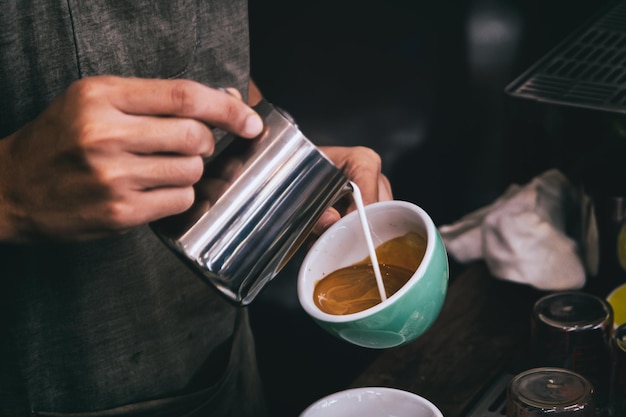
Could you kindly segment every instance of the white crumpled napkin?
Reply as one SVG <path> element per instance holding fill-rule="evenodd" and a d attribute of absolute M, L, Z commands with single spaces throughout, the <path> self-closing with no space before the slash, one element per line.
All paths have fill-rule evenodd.
<path fill-rule="evenodd" d="M 496 201 L 465 216 L 453 224 L 440 226 L 439 229 L 449 255 L 461 263 L 484 259 L 492 275 L 501 279 L 530 285 L 542 290 L 555 290 L 578 289 L 584 286 L 587 277 L 597 274 L 598 262 L 597 226 L 591 199 L 576 187 L 558 170 L 552 168 L 522 186 L 513 183 Z"/>

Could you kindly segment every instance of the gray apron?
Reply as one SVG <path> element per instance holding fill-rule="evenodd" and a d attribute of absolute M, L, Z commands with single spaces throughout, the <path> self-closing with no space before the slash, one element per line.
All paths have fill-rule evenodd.
<path fill-rule="evenodd" d="M 123 236 L 76 244 L 0 245 L 0 417 L 53 416 L 138 416 L 179 417 L 206 416 L 262 416 L 265 412 L 247 310 L 233 306 L 191 272 L 145 227 L 140 227 Z M 0 137 L 5 137 L 36 117 L 50 101 L 76 79 L 99 74 L 145 77 L 194 79 L 215 87 L 234 86 L 246 92 L 249 73 L 247 3 L 240 0 L 3 0 L 0 17 Z"/>
<path fill-rule="evenodd" d="M 254 378 L 255 370 L 250 368 L 256 366 L 253 360 L 254 354 L 254 344 L 249 328 L 246 309 L 241 309 L 237 322 L 237 329 L 233 338 L 227 342 L 221 351 L 229 350 L 229 355 L 220 358 L 226 366 L 218 381 L 213 383 L 209 387 L 190 390 L 190 393 L 174 395 L 156 399 L 126 404 L 106 409 L 84 412 L 58 412 L 32 409 L 32 417 L 38 417 L 166 417 L 235 416 L 265 416 L 265 411 L 259 388 L 259 381 Z M 206 386 L 211 379 L 207 378 L 205 381 L 199 380 L 194 384 Z M 210 364 L 222 369 L 216 357 Z"/>

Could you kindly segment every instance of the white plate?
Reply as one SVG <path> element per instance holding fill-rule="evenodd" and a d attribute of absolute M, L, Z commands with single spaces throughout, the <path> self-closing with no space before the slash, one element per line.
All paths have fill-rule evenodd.
<path fill-rule="evenodd" d="M 397 389 L 384 387 L 364 387 L 342 391 L 328 395 L 312 404 L 300 414 L 300 417 L 444 417 L 439 409 L 426 399 L 413 393 Z"/>

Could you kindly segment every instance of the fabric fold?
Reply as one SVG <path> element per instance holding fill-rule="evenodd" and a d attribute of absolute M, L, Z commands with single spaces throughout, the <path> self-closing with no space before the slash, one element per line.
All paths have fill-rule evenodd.
<path fill-rule="evenodd" d="M 591 199 L 575 186 L 559 170 L 551 169 L 536 177 L 524 185 L 513 184 L 494 202 L 464 216 L 453 224 L 440 226 L 439 229 L 449 254 L 459 262 L 464 263 L 483 259 L 493 275 L 501 279 L 529 285 L 542 290 L 581 289 L 589 276 L 597 274 L 598 261 L 597 227 Z"/>

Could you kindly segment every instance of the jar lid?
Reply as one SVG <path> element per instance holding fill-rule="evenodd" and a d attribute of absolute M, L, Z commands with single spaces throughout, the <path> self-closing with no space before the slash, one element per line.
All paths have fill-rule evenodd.
<path fill-rule="evenodd" d="M 570 329 L 578 331 L 597 327 L 609 321 L 613 322 L 613 312 L 609 303 L 605 300 L 590 294 L 577 291 L 566 291 L 548 295 L 541 298 L 534 305 L 534 315 L 540 320 L 550 326 L 566 329 Z"/>
<path fill-rule="evenodd" d="M 572 371 L 560 368 L 534 368 L 516 375 L 509 384 L 508 393 L 510 399 L 522 408 L 545 410 L 564 411 L 570 412 L 579 409 L 593 407 L 594 388 L 588 380 L 579 374 Z"/>

